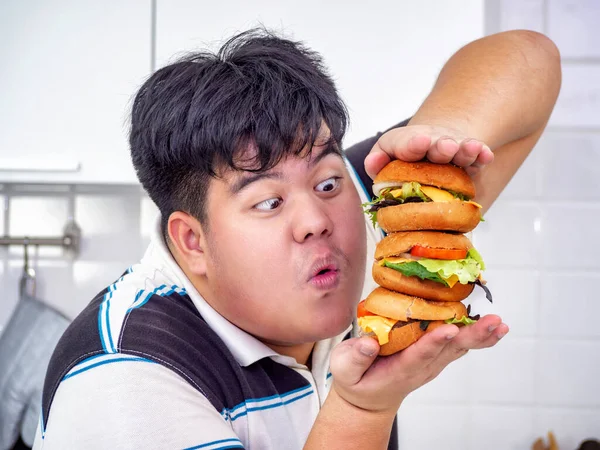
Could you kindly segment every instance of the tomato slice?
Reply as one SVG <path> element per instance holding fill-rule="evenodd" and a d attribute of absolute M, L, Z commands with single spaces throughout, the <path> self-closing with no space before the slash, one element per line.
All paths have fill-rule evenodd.
<path fill-rule="evenodd" d="M 449 249 L 433 248 L 416 245 L 411 249 L 410 253 L 412 256 L 416 256 L 433 259 L 454 260 L 462 259 L 466 258 L 467 254 L 467 250 L 455 249 Z"/>
<path fill-rule="evenodd" d="M 358 304 L 357 309 L 357 317 L 371 316 L 376 314 L 374 314 L 372 313 L 367 310 L 366 309 L 364 305 L 365 304 L 365 300 L 363 300 Z"/>

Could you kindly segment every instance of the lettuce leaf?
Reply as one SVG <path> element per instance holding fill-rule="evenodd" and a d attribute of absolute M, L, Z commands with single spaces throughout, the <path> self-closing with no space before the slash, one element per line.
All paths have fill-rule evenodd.
<path fill-rule="evenodd" d="M 428 270 L 417 261 L 411 262 L 395 263 L 391 263 L 384 259 L 384 266 L 398 271 L 406 276 L 416 276 L 423 280 L 428 279 L 442 284 L 445 286 L 449 285 L 436 273 Z"/>
<path fill-rule="evenodd" d="M 468 251 L 467 256 L 467 258 L 471 258 L 475 260 L 480 266 L 482 271 L 487 269 L 486 268 L 485 264 L 481 256 L 478 251 L 474 248 L 472 248 Z"/>
<path fill-rule="evenodd" d="M 428 202 L 432 200 L 424 194 L 421 190 L 421 185 L 417 182 L 407 182 L 402 184 L 402 192 L 400 197 L 403 201 L 409 198 L 415 198 L 415 197 L 419 198 L 424 202 Z"/>
<path fill-rule="evenodd" d="M 468 254 L 467 258 L 459 260 L 421 259 L 416 262 L 430 272 L 438 274 L 440 278 L 447 279 L 454 275 L 458 276 L 458 281 L 462 284 L 466 284 L 470 282 L 475 282 L 479 275 L 482 269 L 480 262 L 483 263 L 478 253 L 476 253 L 475 258 Z"/>
<path fill-rule="evenodd" d="M 486 267 L 481 256 L 476 249 L 472 248 L 468 251 L 466 259 L 454 260 L 447 260 L 423 258 L 412 262 L 392 263 L 384 259 L 383 266 L 399 271 L 406 276 L 416 276 L 423 280 L 428 279 L 449 286 L 445 280 L 455 275 L 458 277 L 458 281 L 462 284 L 472 283 L 477 281 L 482 270 Z"/>
<path fill-rule="evenodd" d="M 456 198 L 463 201 L 468 201 L 471 199 L 465 195 L 454 191 L 448 190 L 447 191 L 449 192 Z"/>
<path fill-rule="evenodd" d="M 365 214 L 369 216 L 371 222 L 373 227 L 375 228 L 377 224 L 377 210 L 375 210 L 371 211 L 370 208 L 369 203 L 363 203 L 362 206 Z"/>
<path fill-rule="evenodd" d="M 467 316 L 463 316 L 460 320 L 455 318 L 445 320 L 445 323 L 450 324 L 457 324 L 470 325 L 476 323 L 477 321 Z"/>

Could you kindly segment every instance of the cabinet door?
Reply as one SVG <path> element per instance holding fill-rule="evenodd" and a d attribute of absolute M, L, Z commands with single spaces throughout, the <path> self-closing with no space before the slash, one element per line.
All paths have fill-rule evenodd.
<path fill-rule="evenodd" d="M 451 55 L 463 45 L 482 36 L 484 28 L 483 0 L 462 0 L 457 8 L 456 3 L 437 0 L 383 0 L 375 2 L 336 0 L 277 1 L 273 0 L 230 0 L 218 2 L 203 2 L 195 0 L 157 0 L 156 56 L 159 68 L 181 52 L 208 47 L 216 50 L 222 41 L 237 32 L 245 30 L 261 23 L 294 39 L 304 41 L 308 46 L 321 53 L 350 111 L 352 125 L 345 144 L 351 144 L 385 129 L 413 114 L 429 92 L 443 65 Z"/>
<path fill-rule="evenodd" d="M 151 0 L 52 0 L 5 0 L 0 3 L 0 128 L 0 182 L 137 183 L 128 148 L 128 113 L 134 93 L 151 71 Z"/>

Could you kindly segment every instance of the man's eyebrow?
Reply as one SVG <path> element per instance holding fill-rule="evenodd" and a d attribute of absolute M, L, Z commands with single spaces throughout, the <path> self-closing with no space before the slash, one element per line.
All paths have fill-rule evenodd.
<path fill-rule="evenodd" d="M 313 167 L 319 163 L 324 158 L 331 154 L 335 154 L 341 157 L 341 153 L 337 146 L 333 143 L 329 143 L 313 160 L 311 153 L 311 158 L 308 163 L 309 167 Z"/>
<path fill-rule="evenodd" d="M 256 173 L 239 177 L 231 186 L 230 184 L 229 190 L 232 195 L 236 195 L 251 184 L 264 179 L 272 179 L 281 180 L 284 176 L 279 172 L 266 172 L 262 173 Z"/>

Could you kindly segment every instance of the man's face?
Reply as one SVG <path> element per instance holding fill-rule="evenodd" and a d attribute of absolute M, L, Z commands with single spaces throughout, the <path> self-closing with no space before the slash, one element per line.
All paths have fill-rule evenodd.
<path fill-rule="evenodd" d="M 212 180 L 208 190 L 207 208 L 208 228 L 206 252 L 207 263 L 206 286 L 201 293 L 217 311 L 234 324 L 267 343 L 286 345 L 312 342 L 339 334 L 351 323 L 364 281 L 366 248 L 366 229 L 358 195 L 341 157 L 328 151 L 325 146 L 315 146 L 310 157 L 289 157 L 268 172 L 260 174 L 230 171 L 221 178 Z"/>

